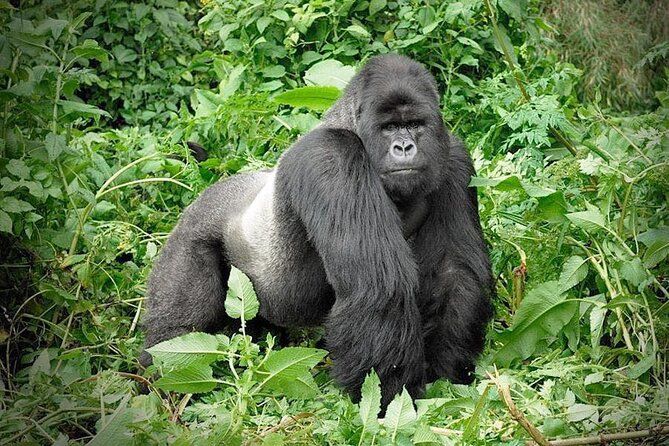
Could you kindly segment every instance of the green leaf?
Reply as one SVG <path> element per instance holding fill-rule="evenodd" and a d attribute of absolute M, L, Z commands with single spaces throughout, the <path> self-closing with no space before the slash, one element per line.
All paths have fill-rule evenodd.
<path fill-rule="evenodd" d="M 0 209 L 6 212 L 11 213 L 20 213 L 30 211 L 35 208 L 29 203 L 25 201 L 17 199 L 13 197 L 4 197 L 0 202 Z"/>
<path fill-rule="evenodd" d="M 514 359 L 527 359 L 541 347 L 550 343 L 573 317 L 574 313 L 578 308 L 578 302 L 573 300 L 566 300 L 566 295 L 562 290 L 559 281 L 550 281 L 539 285 L 527 293 L 513 319 L 512 327 L 498 336 L 503 345 L 494 356 L 495 361 L 499 366 L 508 367 Z"/>
<path fill-rule="evenodd" d="M 123 445 L 131 442 L 131 430 L 128 425 L 133 422 L 136 410 L 127 407 L 131 395 L 125 395 L 114 412 L 114 413 L 105 417 L 96 423 L 97 433 L 86 445 L 89 446 L 107 446 L 112 444 Z"/>
<path fill-rule="evenodd" d="M 526 183 L 522 181 L 516 175 L 511 175 L 506 177 L 492 178 L 472 177 L 469 184 L 470 187 L 492 187 L 499 190 L 504 191 L 524 190 L 530 197 L 546 197 L 556 192 L 551 189 L 544 188 Z"/>
<path fill-rule="evenodd" d="M 243 65 L 238 65 L 232 69 L 230 73 L 224 83 L 222 82 L 219 88 L 221 93 L 220 98 L 226 99 L 233 95 L 239 88 L 242 80 L 242 76 L 245 71 L 246 67 Z"/>
<path fill-rule="evenodd" d="M 372 36 L 369 33 L 366 29 L 359 25 L 354 24 L 347 27 L 345 30 L 352 34 L 352 35 L 361 39 L 367 39 Z"/>
<path fill-rule="evenodd" d="M 567 408 L 567 419 L 571 422 L 576 422 L 581 421 L 592 418 L 594 420 L 598 420 L 598 407 L 593 405 L 583 404 L 577 403 Z"/>
<path fill-rule="evenodd" d="M 256 26 L 260 34 L 263 34 L 264 30 L 271 24 L 272 20 L 270 17 L 260 17 L 256 22 Z"/>
<path fill-rule="evenodd" d="M 98 116 L 102 116 L 111 117 L 107 112 L 99 108 L 92 105 L 74 101 L 64 100 L 58 100 L 58 104 L 63 107 L 64 114 L 77 113 L 83 115 Z"/>
<path fill-rule="evenodd" d="M 269 373 L 260 386 L 274 390 L 289 397 L 302 399 L 312 397 L 318 393 L 318 389 L 309 370 L 321 361 L 327 353 L 325 350 L 299 347 L 288 347 L 271 353 L 263 365 L 264 370 Z"/>
<path fill-rule="evenodd" d="M 606 228 L 604 217 L 600 211 L 596 208 L 594 206 L 588 205 L 589 209 L 586 211 L 576 212 L 567 214 L 566 216 L 574 225 L 587 231 L 594 231 Z"/>
<path fill-rule="evenodd" d="M 588 272 L 588 267 L 587 260 L 579 256 L 573 256 L 567 259 L 563 265 L 563 269 L 559 278 L 560 290 L 564 292 L 572 288 L 585 279 Z"/>
<path fill-rule="evenodd" d="M 225 304 L 226 313 L 231 317 L 237 319 L 242 319 L 246 321 L 253 319 L 257 314 L 259 307 L 259 302 L 250 279 L 236 267 L 232 266 L 228 283 L 228 289 Z"/>
<path fill-rule="evenodd" d="M 286 72 L 286 68 L 280 65 L 275 65 L 266 68 L 262 70 L 262 73 L 264 77 L 269 78 L 279 78 L 284 76 Z"/>
<path fill-rule="evenodd" d="M 125 47 L 121 45 L 113 46 L 112 53 L 119 64 L 124 64 L 131 62 L 137 59 L 137 53 L 131 49 Z"/>
<path fill-rule="evenodd" d="M 638 240 L 642 242 L 647 248 L 643 256 L 643 263 L 645 267 L 650 268 L 654 267 L 665 259 L 669 253 L 669 228 L 665 226 L 661 226 L 661 227 L 648 230 L 638 236 Z"/>
<path fill-rule="evenodd" d="M 488 393 L 490 389 L 490 386 L 486 386 L 480 397 L 478 399 L 474 411 L 468 421 L 462 435 L 463 443 L 468 444 L 473 443 L 473 440 L 477 438 L 479 433 L 481 423 L 479 421 L 480 417 L 483 412 L 488 400 Z"/>
<path fill-rule="evenodd" d="M 166 368 L 185 368 L 193 364 L 209 364 L 224 357 L 226 352 L 219 350 L 219 341 L 216 336 L 210 334 L 198 332 L 193 332 L 157 344 L 147 349 L 147 351 L 152 357 Z"/>
<path fill-rule="evenodd" d="M 108 55 L 106 51 L 98 45 L 97 41 L 90 39 L 86 39 L 82 44 L 75 47 L 71 50 L 77 57 L 79 59 L 95 59 L 104 62 L 108 62 Z"/>
<path fill-rule="evenodd" d="M 288 14 L 285 10 L 275 10 L 271 15 L 276 18 L 285 22 L 287 22 L 290 20 L 290 16 Z"/>
<path fill-rule="evenodd" d="M 646 356 L 627 370 L 627 376 L 631 379 L 637 379 L 645 373 L 652 368 L 656 361 L 656 356 L 654 352 L 650 352 L 652 353 Z"/>
<path fill-rule="evenodd" d="M 336 87 L 310 86 L 295 89 L 282 93 L 274 97 L 274 100 L 280 103 L 290 105 L 296 107 L 304 107 L 315 110 L 324 110 L 330 107 L 339 97 L 341 93 Z"/>
<path fill-rule="evenodd" d="M 305 73 L 304 80 L 307 85 L 324 86 L 333 86 L 343 90 L 355 73 L 355 68 L 345 65 L 338 61 L 333 59 L 328 59 L 316 63 L 309 68 Z"/>
<path fill-rule="evenodd" d="M 202 364 L 193 364 L 186 368 L 182 369 L 172 370 L 155 382 L 155 386 L 166 391 L 174 391 L 184 393 L 204 393 L 209 392 L 215 388 L 218 382 L 213 376 L 213 372 L 210 366 Z"/>
<path fill-rule="evenodd" d="M 398 433 L 408 431 L 413 425 L 417 418 L 416 412 L 414 408 L 412 400 L 406 389 L 403 389 L 402 393 L 396 396 L 390 404 L 388 405 L 384 422 L 384 426 L 391 438 L 393 442 Z"/>
<path fill-rule="evenodd" d="M 0 232 L 6 232 L 12 234 L 12 221 L 8 214 L 4 211 L 0 211 Z"/>
<path fill-rule="evenodd" d="M 380 411 L 381 398 L 380 381 L 378 375 L 372 370 L 366 377 L 361 390 L 361 399 L 359 405 L 360 416 L 362 421 L 363 428 L 365 432 L 376 433 L 378 429 L 378 415 Z"/>
<path fill-rule="evenodd" d="M 371 0 L 369 6 L 369 15 L 370 17 L 374 15 L 378 12 L 385 8 L 387 4 L 387 0 Z"/>
<path fill-rule="evenodd" d="M 45 138 L 45 146 L 48 155 L 49 161 L 53 161 L 57 159 L 62 152 L 67 148 L 65 137 L 64 135 L 60 135 L 50 132 Z"/>
<path fill-rule="evenodd" d="M 635 257 L 628 261 L 624 262 L 620 268 L 621 275 L 628 283 L 634 287 L 638 287 L 649 277 L 640 258 L 639 257 Z"/>
<path fill-rule="evenodd" d="M 497 30 L 499 33 L 499 40 L 496 35 L 493 43 L 496 50 L 502 54 L 507 53 L 510 57 L 514 65 L 518 65 L 517 59 L 513 45 L 507 33 L 505 28 L 500 24 L 498 24 Z"/>
<path fill-rule="evenodd" d="M 511 17 L 518 22 L 522 22 L 526 9 L 526 0 L 498 0 L 499 7 Z"/>
<path fill-rule="evenodd" d="M 12 174 L 22 179 L 28 179 L 30 176 L 30 169 L 23 160 L 15 159 L 10 159 L 6 166 L 7 171 Z"/>
<path fill-rule="evenodd" d="M 443 445 L 442 441 L 440 436 L 432 431 L 429 426 L 423 425 L 419 425 L 416 430 L 412 438 L 412 445 L 431 446 L 439 446 Z"/>
<path fill-rule="evenodd" d="M 543 197 L 539 197 L 537 209 L 538 213 L 538 218 L 543 219 L 551 223 L 561 223 L 566 221 L 565 215 L 567 211 L 567 204 L 563 192 L 558 191 Z"/>

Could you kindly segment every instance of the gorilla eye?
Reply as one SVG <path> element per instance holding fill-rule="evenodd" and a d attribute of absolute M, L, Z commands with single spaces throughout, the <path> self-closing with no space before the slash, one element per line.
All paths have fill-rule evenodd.
<path fill-rule="evenodd" d="M 394 123 L 387 123 L 382 125 L 382 130 L 384 131 L 393 132 L 398 130 L 398 125 Z"/>
<path fill-rule="evenodd" d="M 423 123 L 421 122 L 415 121 L 407 124 L 407 127 L 410 129 L 414 130 L 418 129 L 423 126 Z"/>

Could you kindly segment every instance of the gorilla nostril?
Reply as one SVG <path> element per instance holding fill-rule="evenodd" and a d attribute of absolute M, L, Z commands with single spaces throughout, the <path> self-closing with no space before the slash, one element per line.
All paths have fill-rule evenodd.
<path fill-rule="evenodd" d="M 404 151 L 405 151 L 403 146 L 398 144 L 394 144 L 392 148 L 394 154 L 400 156 L 404 155 Z"/>
<path fill-rule="evenodd" d="M 409 143 L 410 144 L 405 145 L 404 150 L 405 154 L 409 154 L 410 151 L 411 153 L 414 149 L 415 148 L 413 144 Z"/>

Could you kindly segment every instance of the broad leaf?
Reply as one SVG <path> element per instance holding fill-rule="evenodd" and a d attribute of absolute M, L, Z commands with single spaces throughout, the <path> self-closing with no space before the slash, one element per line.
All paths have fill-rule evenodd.
<path fill-rule="evenodd" d="M 494 357 L 495 362 L 501 366 L 508 367 L 514 359 L 526 359 L 536 352 L 541 346 L 549 344 L 571 319 L 578 308 L 578 302 L 574 300 L 566 300 L 566 295 L 561 289 L 559 282 L 551 281 L 542 284 L 531 290 L 523 300 L 518 310 L 514 316 L 512 328 L 499 335 L 499 340 L 504 344 Z"/>
<path fill-rule="evenodd" d="M 155 382 L 155 386 L 166 391 L 174 391 L 184 393 L 204 393 L 213 390 L 219 382 L 213 376 L 213 372 L 210 366 L 202 364 L 193 364 L 186 368 L 171 371 Z"/>
<path fill-rule="evenodd" d="M 287 91 L 274 97 L 274 100 L 280 103 L 290 105 L 294 107 L 304 107 L 318 111 L 325 110 L 331 106 L 339 97 L 341 93 L 338 88 L 330 86 L 310 86 L 306 87 L 302 87 Z"/>
<path fill-rule="evenodd" d="M 228 282 L 228 289 L 225 304 L 226 313 L 231 317 L 237 319 L 242 319 L 246 321 L 253 319 L 257 314 L 259 307 L 259 302 L 250 279 L 236 267 L 232 266 Z"/>
<path fill-rule="evenodd" d="M 354 67 L 344 65 L 339 61 L 332 59 L 328 59 L 317 63 L 311 66 L 305 73 L 304 80 L 307 85 L 322 86 L 336 86 L 339 90 L 343 90 L 355 73 Z"/>
<path fill-rule="evenodd" d="M 193 364 L 209 364 L 224 356 L 225 352 L 219 350 L 219 341 L 214 335 L 198 332 L 183 335 L 157 344 L 147 349 L 154 359 L 159 362 L 167 369 L 180 369 L 185 368 Z"/>
<path fill-rule="evenodd" d="M 296 347 L 288 347 L 271 353 L 263 365 L 264 369 L 269 373 L 265 378 L 261 385 L 276 391 L 289 397 L 298 398 L 308 398 L 313 396 L 318 393 L 318 388 L 313 380 L 310 370 L 323 359 L 327 352 L 320 349 Z"/>

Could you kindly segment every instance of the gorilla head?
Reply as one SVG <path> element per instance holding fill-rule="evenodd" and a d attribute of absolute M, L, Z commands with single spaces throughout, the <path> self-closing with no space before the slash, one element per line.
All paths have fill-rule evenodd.
<path fill-rule="evenodd" d="M 385 190 L 394 201 L 400 203 L 426 195 L 438 187 L 446 170 L 446 161 L 448 157 L 448 142 L 439 108 L 437 88 L 434 79 L 422 65 L 408 58 L 396 55 L 386 55 L 371 59 L 351 83 L 360 85 L 357 94 L 356 131 L 384 185 Z"/>

